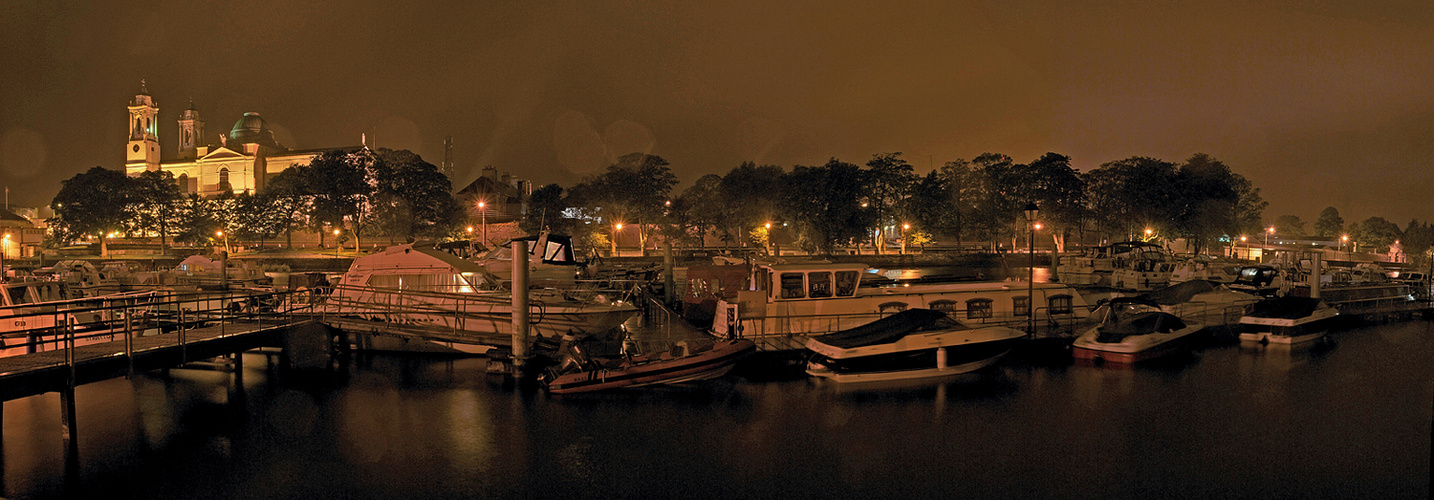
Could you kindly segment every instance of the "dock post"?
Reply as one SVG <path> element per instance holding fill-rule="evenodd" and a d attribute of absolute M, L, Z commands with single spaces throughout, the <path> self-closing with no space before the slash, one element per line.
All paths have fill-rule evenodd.
<path fill-rule="evenodd" d="M 75 425 L 76 421 L 76 407 L 74 399 L 75 386 L 73 377 L 60 389 L 61 434 L 67 473 L 72 470 L 77 471 L 79 451 Z"/>
<path fill-rule="evenodd" d="M 673 250 L 671 241 L 665 239 L 664 244 L 664 304 L 669 305 L 673 303 L 675 299 L 675 295 L 674 284 L 675 282 L 673 274 L 675 269 Z"/>
<path fill-rule="evenodd" d="M 528 251 L 527 242 L 514 240 L 512 244 L 512 280 L 511 301 L 513 326 L 512 343 L 513 377 L 521 379 L 524 375 L 528 356 L 529 304 L 528 277 Z"/>
<path fill-rule="evenodd" d="M 133 348 L 133 308 L 124 308 L 125 324 L 124 334 L 125 348 L 125 354 L 128 365 L 128 370 L 126 375 L 126 379 L 132 378 L 134 371 Z"/>
<path fill-rule="evenodd" d="M 1310 297 L 1316 299 L 1321 298 L 1321 284 L 1322 264 L 1321 262 L 1322 252 L 1314 252 L 1312 255 L 1312 265 L 1314 269 L 1310 274 Z"/>

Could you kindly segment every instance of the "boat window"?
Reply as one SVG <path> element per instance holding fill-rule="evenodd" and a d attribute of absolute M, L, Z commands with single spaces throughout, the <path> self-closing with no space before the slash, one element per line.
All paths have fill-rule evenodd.
<path fill-rule="evenodd" d="M 928 307 L 933 310 L 947 313 L 948 315 L 957 310 L 957 303 L 953 300 L 944 299 L 931 302 Z"/>
<path fill-rule="evenodd" d="M 983 319 L 992 317 L 992 308 L 993 300 L 984 298 L 972 299 L 967 301 L 967 319 Z"/>
<path fill-rule="evenodd" d="M 1014 316 L 1028 316 L 1031 314 L 1030 309 L 1030 301 L 1028 296 L 1012 296 Z"/>
<path fill-rule="evenodd" d="M 780 276 L 781 297 L 785 299 L 800 298 L 805 298 L 804 273 L 782 273 Z"/>
<path fill-rule="evenodd" d="M 889 302 L 878 305 L 879 313 L 884 314 L 891 311 L 892 313 L 905 311 L 909 307 L 907 303 L 901 302 Z"/>
<path fill-rule="evenodd" d="M 32 303 L 28 295 L 28 288 L 23 286 L 17 286 L 6 290 L 10 305 L 16 305 Z"/>
<path fill-rule="evenodd" d="M 840 271 L 835 273 L 836 277 L 836 296 L 850 296 L 854 295 L 856 290 L 859 276 L 859 272 L 855 271 Z"/>
<path fill-rule="evenodd" d="M 58 284 L 52 284 L 42 287 L 38 287 L 37 290 L 39 292 L 41 301 L 54 301 L 63 299 Z"/>
<path fill-rule="evenodd" d="M 377 275 L 371 276 L 367 284 L 372 287 L 431 292 L 456 293 L 470 293 L 474 291 L 473 285 L 462 274 L 416 274 L 394 275 Z"/>
<path fill-rule="evenodd" d="M 809 287 L 809 296 L 814 298 L 819 297 L 832 297 L 832 272 L 815 272 L 808 275 Z"/>
<path fill-rule="evenodd" d="M 1072 313 L 1072 297 L 1069 295 L 1057 295 L 1049 297 L 1048 301 L 1048 306 L 1050 314 L 1068 314 Z"/>

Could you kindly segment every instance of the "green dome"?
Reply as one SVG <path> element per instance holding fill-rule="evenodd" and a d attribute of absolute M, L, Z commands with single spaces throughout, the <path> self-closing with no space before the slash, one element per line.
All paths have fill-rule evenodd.
<path fill-rule="evenodd" d="M 248 112 L 239 120 L 235 123 L 229 135 L 230 141 L 237 144 L 255 143 L 265 146 L 279 148 L 274 139 L 272 131 L 267 127 L 267 123 L 258 113 Z"/>

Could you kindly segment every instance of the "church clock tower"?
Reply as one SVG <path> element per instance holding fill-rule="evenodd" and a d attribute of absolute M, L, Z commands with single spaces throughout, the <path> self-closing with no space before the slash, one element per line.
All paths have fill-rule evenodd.
<path fill-rule="evenodd" d="M 160 152 L 157 131 L 158 127 L 157 116 L 159 111 L 157 105 L 148 93 L 143 80 L 141 90 L 129 105 L 129 121 L 128 128 L 130 132 L 126 152 L 126 172 L 133 173 L 148 170 L 160 170 Z"/>

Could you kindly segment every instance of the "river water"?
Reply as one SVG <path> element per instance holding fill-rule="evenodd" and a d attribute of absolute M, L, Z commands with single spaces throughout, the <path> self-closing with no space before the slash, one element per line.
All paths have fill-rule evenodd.
<path fill-rule="evenodd" d="M 1295 350 L 1211 342 L 1187 356 L 1133 368 L 1074 364 L 1068 357 L 1010 357 L 990 368 L 941 382 L 845 390 L 805 378 L 731 377 L 707 383 L 558 397 L 533 388 L 511 387 L 486 372 L 486 360 L 366 355 L 328 371 L 292 372 L 269 365 L 261 354 L 246 355 L 241 388 L 224 372 L 175 370 L 86 385 L 77 389 L 78 468 L 66 473 L 56 394 L 5 403 L 1 495 L 6 498 L 568 498 L 1426 498 L 1430 495 L 1430 433 L 1434 415 L 1434 324 L 1423 320 L 1335 330 L 1329 343 Z"/>

